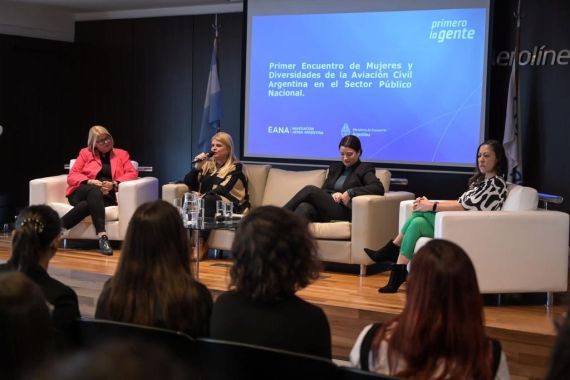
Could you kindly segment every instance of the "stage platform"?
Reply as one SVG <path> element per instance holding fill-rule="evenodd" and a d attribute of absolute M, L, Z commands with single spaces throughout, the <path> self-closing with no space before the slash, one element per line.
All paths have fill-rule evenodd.
<path fill-rule="evenodd" d="M 328 271 L 322 273 L 321 278 L 299 293 L 301 297 L 322 307 L 327 315 L 331 326 L 334 358 L 346 361 L 351 348 L 358 334 L 364 326 L 375 321 L 385 321 L 395 316 L 402 310 L 405 300 L 405 286 L 396 294 L 378 294 L 377 289 L 388 281 L 388 273 L 383 273 L 362 277 L 356 275 Z M 507 355 L 512 379 L 540 379 L 544 377 L 556 333 L 552 321 L 566 309 L 568 293 L 555 295 L 555 305 L 550 311 L 530 297 L 526 305 L 517 305 L 507 302 L 500 306 L 485 306 L 486 327 L 489 335 L 500 340 Z M 79 297 L 81 312 L 83 316 L 93 316 L 98 296 L 105 281 L 113 274 L 120 256 L 120 251 L 116 250 L 113 257 L 101 256 L 96 250 L 62 249 L 50 263 L 49 273 L 75 289 Z M 214 297 L 228 288 L 228 270 L 232 261 L 227 260 L 208 260 L 201 262 L 199 278 L 211 291 Z M 5 234 L 0 236 L 0 260 L 5 261 L 9 255 L 9 236 Z"/>

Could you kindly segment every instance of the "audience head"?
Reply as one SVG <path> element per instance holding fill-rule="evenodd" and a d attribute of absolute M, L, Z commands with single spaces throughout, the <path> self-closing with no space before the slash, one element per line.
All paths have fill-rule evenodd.
<path fill-rule="evenodd" d="M 362 148 L 360 140 L 357 136 L 351 135 L 346 135 L 341 139 L 339 144 L 339 148 L 341 159 L 345 166 L 351 166 L 359 160 L 362 153 Z"/>
<path fill-rule="evenodd" d="M 476 155 L 475 168 L 476 166 L 475 174 L 470 178 L 469 182 L 470 186 L 473 183 L 479 182 L 485 178 L 485 173 L 480 170 L 479 163 L 479 156 L 481 152 L 481 148 L 485 146 L 491 149 L 495 156 L 495 163 L 494 168 L 488 171 L 494 171 L 496 175 L 501 177 L 506 178 L 508 167 L 507 159 L 503 145 L 499 141 L 490 139 L 491 140 L 487 140 L 480 144 L 477 150 Z"/>
<path fill-rule="evenodd" d="M 89 131 L 87 145 L 93 154 L 97 151 L 104 153 L 106 153 L 112 149 L 114 145 L 114 141 L 112 136 L 106 128 L 100 125 L 96 125 L 91 127 Z"/>
<path fill-rule="evenodd" d="M 134 269 L 148 271 L 180 267 L 186 272 L 190 271 L 189 258 L 190 246 L 186 231 L 182 224 L 181 216 L 177 209 L 168 202 L 158 200 L 141 205 L 135 212 L 129 223 L 122 248 L 122 252 L 118 267 L 118 272 L 129 272 Z M 138 266 L 142 268 L 133 268 Z"/>
<path fill-rule="evenodd" d="M 319 277 L 320 263 L 317 257 L 315 243 L 309 231 L 307 222 L 289 211 L 284 209 L 272 206 L 263 206 L 255 209 L 242 219 L 232 246 L 232 254 L 234 258 L 234 264 L 230 270 L 231 284 L 238 291 L 254 301 L 270 303 L 294 294 L 298 290 L 305 287 Z"/>
<path fill-rule="evenodd" d="M 124 380 L 135 379 L 139 380 L 152 379 L 166 379 L 179 380 L 188 379 L 190 375 L 181 364 L 161 348 L 149 344 L 125 342 L 114 342 L 102 344 L 88 351 L 80 351 L 51 364 L 34 374 L 30 379 L 53 380 L 73 380 L 77 379 L 88 380 Z"/>
<path fill-rule="evenodd" d="M 113 320 L 152 326 L 157 320 L 165 324 L 166 328 L 189 331 L 196 325 L 192 318 L 197 315 L 189 299 L 195 299 L 197 291 L 190 267 L 190 244 L 178 210 L 167 202 L 160 200 L 141 205 L 135 212 L 129 224 L 123 244 L 121 256 L 115 274 L 111 280 L 108 301 L 103 307 L 107 309 L 104 313 Z"/>
<path fill-rule="evenodd" d="M 421 248 L 414 257 L 408 281 L 406 303 L 401 315 L 396 318 L 397 324 L 390 338 L 390 358 L 397 356 L 403 357 L 409 367 L 397 376 L 424 378 L 439 372 L 442 360 L 446 365 L 441 373 L 453 378 L 469 378 L 486 379 L 491 378 L 491 347 L 484 330 L 483 303 L 473 265 L 464 250 L 454 243 L 444 240 L 434 239 Z M 382 337 L 380 333 L 375 339 L 373 346 L 378 348 Z"/>
<path fill-rule="evenodd" d="M 3 378 L 17 378 L 24 370 L 28 370 L 40 364 L 49 356 L 51 347 L 50 343 L 52 330 L 50 315 L 44 296 L 40 288 L 24 274 L 19 272 L 0 273 L 0 366 Z"/>
<path fill-rule="evenodd" d="M 24 208 L 17 217 L 12 239 L 12 247 L 11 256 L 8 262 L 12 266 L 17 270 L 25 272 L 41 263 L 47 263 L 55 253 L 59 245 L 59 241 L 61 230 L 61 222 L 57 213 L 51 207 L 44 205 L 36 205 Z"/>

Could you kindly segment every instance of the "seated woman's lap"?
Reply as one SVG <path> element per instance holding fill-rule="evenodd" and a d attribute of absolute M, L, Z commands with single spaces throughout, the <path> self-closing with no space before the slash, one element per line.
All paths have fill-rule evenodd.
<path fill-rule="evenodd" d="M 414 253 L 416 242 L 422 237 L 429 237 L 433 238 L 434 232 L 435 213 L 425 212 L 414 212 L 410 218 L 406 222 L 402 228 L 403 238 L 400 253 L 407 258 L 411 259 Z"/>

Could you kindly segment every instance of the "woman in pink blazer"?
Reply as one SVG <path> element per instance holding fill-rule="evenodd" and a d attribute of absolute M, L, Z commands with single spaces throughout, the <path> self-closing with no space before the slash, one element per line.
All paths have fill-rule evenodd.
<path fill-rule="evenodd" d="M 138 173 L 130 161 L 128 152 L 114 147 L 114 140 L 106 128 L 102 126 L 92 126 L 89 131 L 87 146 L 81 150 L 67 178 L 68 187 L 66 191 L 66 196 L 74 208 L 62 217 L 62 224 L 65 229 L 70 229 L 86 217 L 91 216 L 99 241 L 99 248 L 101 253 L 109 256 L 113 254 L 105 228 L 105 207 L 117 204 L 115 193 L 118 189 L 119 183 L 138 178 Z"/>

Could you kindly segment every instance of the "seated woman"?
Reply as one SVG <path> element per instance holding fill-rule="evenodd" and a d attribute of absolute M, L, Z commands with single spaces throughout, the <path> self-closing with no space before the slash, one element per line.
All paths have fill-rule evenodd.
<path fill-rule="evenodd" d="M 416 243 L 420 237 L 434 237 L 435 212 L 444 211 L 457 211 L 474 210 L 491 211 L 500 210 L 507 196 L 507 185 L 504 176 L 506 174 L 507 166 L 504 149 L 501 143 L 495 140 L 487 140 L 478 147 L 476 159 L 476 172 L 469 180 L 469 189 L 459 197 L 458 201 L 442 201 L 438 202 L 430 201 L 425 197 L 418 197 L 413 204 L 413 213 L 404 225 L 397 237 L 378 250 L 364 248 L 367 255 L 376 262 L 394 262 L 389 282 L 386 286 L 379 289 L 380 293 L 396 293 L 402 283 L 406 281 L 407 273 L 406 266 L 413 256 Z"/>
<path fill-rule="evenodd" d="M 113 251 L 110 245 L 105 228 L 105 207 L 117 204 L 115 193 L 120 183 L 138 178 L 138 173 L 130 161 L 128 152 L 114 147 L 114 141 L 107 129 L 102 126 L 94 126 L 89 129 L 87 147 L 81 150 L 68 176 L 68 186 L 66 194 L 70 204 L 75 206 L 61 218 L 64 229 L 69 229 L 81 222 L 86 216 L 91 216 L 96 233 L 99 238 L 99 248 L 101 253 L 105 255 L 112 255 Z"/>
<path fill-rule="evenodd" d="M 211 154 L 201 153 L 195 157 L 196 163 L 190 172 L 184 177 L 184 183 L 188 186 L 190 190 L 200 193 L 203 197 L 205 202 L 205 212 L 207 216 L 214 216 L 216 201 L 221 199 L 233 203 L 233 211 L 237 213 L 246 213 L 250 206 L 247 185 L 247 180 L 243 170 L 242 164 L 238 162 L 234 152 L 234 146 L 232 137 L 228 133 L 222 132 L 218 132 L 211 138 Z"/>
<path fill-rule="evenodd" d="M 24 274 L 17 272 L 0 273 L 0 367 L 2 371 L 2 379 L 15 379 L 24 378 L 25 372 L 33 370 L 51 358 L 53 351 L 52 325 L 47 304 L 41 289 Z"/>
<path fill-rule="evenodd" d="M 356 196 L 370 194 L 383 195 L 385 190 L 375 174 L 375 169 L 372 165 L 359 161 L 362 154 L 361 142 L 357 136 L 347 135 L 340 140 L 339 147 L 341 162 L 334 162 L 329 167 L 327 177 L 321 189 L 310 184 L 302 189 L 282 207 L 299 215 L 312 222 L 328 222 L 332 220 L 338 220 L 351 221 L 351 199 Z"/>
<path fill-rule="evenodd" d="M 248 191 L 248 183 L 241 164 L 235 156 L 233 140 L 230 134 L 223 132 L 218 132 L 211 138 L 211 154 L 201 153 L 194 158 L 196 162 L 192 169 L 184 178 L 184 182 L 190 190 L 198 193 L 204 198 L 205 216 L 211 217 L 215 216 L 216 200 L 222 200 L 232 203 L 234 213 L 246 213 L 250 207 Z M 202 231 L 199 256 L 204 259 L 208 251 L 208 247 L 205 241 L 208 233 Z"/>
<path fill-rule="evenodd" d="M 16 220 L 12 240 L 11 256 L 6 264 L 0 265 L 0 271 L 8 271 L 12 270 L 24 273 L 41 288 L 47 301 L 52 307 L 52 317 L 55 327 L 62 333 L 69 337 L 72 331 L 75 320 L 80 317 L 78 299 L 74 290 L 53 278 L 47 272 L 49 263 L 56 253 L 60 244 L 61 222 L 57 213 L 47 205 L 36 205 L 27 207 L 21 211 Z"/>
<path fill-rule="evenodd" d="M 510 379 L 506 358 L 498 341 L 488 338 L 485 333 L 483 305 L 473 264 L 465 252 L 458 246 L 452 242 L 437 239 L 429 242 L 419 250 L 413 260 L 406 295 L 406 303 L 401 314 L 385 324 L 375 324 L 365 327 L 359 336 L 350 354 L 350 361 L 354 366 L 377 373 L 404 378 L 425 379 Z"/>
<path fill-rule="evenodd" d="M 273 206 L 263 206 L 255 209 L 242 220 L 238 228 L 232 248 L 234 264 L 230 270 L 230 291 L 220 295 L 215 302 L 211 322 L 211 333 L 214 338 L 258 345 L 331 358 L 331 340 L 329 324 L 324 312 L 318 307 L 303 300 L 295 295 L 296 291 L 305 287 L 319 276 L 320 264 L 316 254 L 316 246 L 309 233 L 306 220 L 299 218 L 289 211 Z"/>
<path fill-rule="evenodd" d="M 129 224 L 123 244 L 121 256 L 114 276 L 105 283 L 97 304 L 95 317 L 122 322 L 166 328 L 184 332 L 194 337 L 209 335 L 209 322 L 212 306 L 212 298 L 207 288 L 192 277 L 190 262 L 190 245 L 178 211 L 168 203 L 160 200 L 141 205 L 135 212 Z"/>

